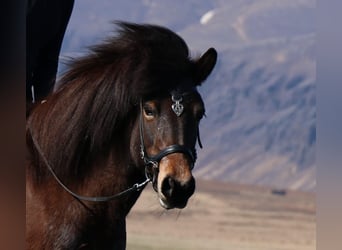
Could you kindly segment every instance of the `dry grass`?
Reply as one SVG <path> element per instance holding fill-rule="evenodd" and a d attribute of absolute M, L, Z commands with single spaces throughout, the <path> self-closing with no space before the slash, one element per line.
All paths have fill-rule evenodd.
<path fill-rule="evenodd" d="M 188 249 L 205 250 L 213 249 L 238 250 L 314 250 L 316 243 L 315 198 L 314 194 L 299 192 L 289 192 L 285 195 L 273 195 L 270 189 L 257 187 L 227 184 L 204 181 L 198 181 L 196 192 L 185 209 L 165 211 L 159 205 L 155 193 L 149 186 L 143 193 L 127 218 L 127 250 L 143 249 L 154 250 Z"/>

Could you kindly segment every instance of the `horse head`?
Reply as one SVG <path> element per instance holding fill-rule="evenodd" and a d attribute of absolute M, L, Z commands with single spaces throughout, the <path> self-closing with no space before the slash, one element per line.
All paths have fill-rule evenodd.
<path fill-rule="evenodd" d="M 151 180 L 154 190 L 158 193 L 159 201 L 162 207 L 167 209 L 178 208 L 184 208 L 195 189 L 195 180 L 192 174 L 192 170 L 197 159 L 196 146 L 197 141 L 202 147 L 199 135 L 199 125 L 200 121 L 205 114 L 205 110 L 204 103 L 196 87 L 202 83 L 211 72 L 216 62 L 217 54 L 212 47 L 193 64 L 191 77 L 187 76 L 179 80 L 177 87 L 165 92 L 153 94 L 142 99 L 139 106 L 138 118 L 136 123 L 139 131 L 140 154 L 141 158 L 144 162 L 146 176 Z"/>

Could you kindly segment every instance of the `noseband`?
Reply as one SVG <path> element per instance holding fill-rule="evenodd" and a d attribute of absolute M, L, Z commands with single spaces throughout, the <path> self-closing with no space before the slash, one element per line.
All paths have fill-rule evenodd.
<path fill-rule="evenodd" d="M 144 162 L 146 168 L 145 169 L 146 176 L 151 180 L 154 180 L 155 176 L 151 174 L 150 167 L 159 170 L 159 163 L 165 156 L 176 153 L 181 153 L 187 155 L 191 162 L 191 166 L 190 169 L 192 170 L 197 159 L 197 153 L 195 148 L 191 149 L 183 145 L 175 144 L 168 146 L 155 155 L 150 156 L 147 152 L 145 147 L 144 140 L 144 135 L 143 112 L 143 108 L 142 101 L 140 101 L 140 120 L 139 124 L 140 142 L 140 152 L 141 158 Z M 178 94 L 177 98 L 174 93 L 170 93 L 172 94 L 172 101 L 176 103 L 172 104 L 173 110 L 178 117 L 180 116 L 183 110 L 183 105 L 179 102 L 183 101 L 181 96 L 180 98 Z M 202 146 L 199 135 L 199 130 L 197 126 L 197 138 L 200 146 L 202 149 Z M 177 109 L 174 107 L 177 106 Z"/>

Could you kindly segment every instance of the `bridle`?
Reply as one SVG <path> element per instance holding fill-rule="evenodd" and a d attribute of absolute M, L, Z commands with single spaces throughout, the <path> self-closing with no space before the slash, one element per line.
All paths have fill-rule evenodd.
<path fill-rule="evenodd" d="M 143 112 L 143 102 L 141 99 L 140 104 L 140 119 L 139 123 L 140 145 L 140 152 L 141 158 L 144 162 L 145 166 L 145 174 L 147 178 L 154 182 L 156 177 L 153 173 L 152 169 L 159 171 L 159 163 L 165 156 L 176 153 L 181 153 L 186 155 L 190 160 L 191 165 L 190 169 L 192 170 L 197 159 L 197 153 L 195 147 L 191 149 L 183 145 L 175 144 L 168 146 L 162 150 L 158 153 L 152 156 L 147 153 L 144 140 L 144 135 Z M 182 114 L 184 107 L 180 103 L 182 100 L 182 95 L 171 92 L 172 102 L 173 100 L 172 108 L 178 117 Z M 202 144 L 200 139 L 198 126 L 197 129 L 197 139 L 201 148 L 202 148 Z M 175 105 L 179 105 L 176 109 Z"/>
<path fill-rule="evenodd" d="M 136 183 L 131 187 L 125 190 L 114 195 L 108 196 L 95 196 L 97 197 L 79 195 L 67 187 L 57 175 L 52 167 L 49 163 L 37 140 L 33 135 L 32 130 L 30 125 L 28 125 L 28 129 L 30 133 L 33 143 L 35 147 L 42 159 L 45 164 L 52 175 L 61 187 L 67 192 L 75 198 L 80 201 L 101 202 L 106 202 L 117 199 L 132 192 L 141 190 L 150 182 L 154 182 L 156 177 L 151 170 L 151 168 L 154 169 L 159 170 L 159 164 L 162 159 L 166 156 L 175 153 L 182 153 L 188 156 L 191 161 L 191 169 L 192 169 L 197 158 L 196 148 L 190 149 L 182 145 L 176 144 L 168 146 L 157 154 L 152 156 L 148 156 L 144 143 L 143 122 L 142 113 L 143 115 L 142 100 L 140 102 L 140 120 L 139 124 L 140 142 L 140 151 L 141 157 L 144 162 L 145 166 L 145 173 L 146 179 L 140 183 Z M 197 130 L 197 137 L 200 147 L 202 148 L 201 140 L 200 140 L 198 127 Z M 174 102 L 174 95 L 172 95 L 172 99 Z"/>

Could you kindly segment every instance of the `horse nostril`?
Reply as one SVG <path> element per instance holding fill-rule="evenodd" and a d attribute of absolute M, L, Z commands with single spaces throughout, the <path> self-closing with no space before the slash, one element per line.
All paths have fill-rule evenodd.
<path fill-rule="evenodd" d="M 175 182 L 173 178 L 169 177 L 168 177 L 166 178 L 165 178 L 162 184 L 162 193 L 167 197 L 171 197 L 174 191 L 175 187 Z"/>
<path fill-rule="evenodd" d="M 168 177 L 164 178 L 161 184 L 161 192 L 164 197 L 161 200 L 164 208 L 168 208 L 168 209 L 176 207 L 179 208 L 184 208 L 186 205 L 188 200 L 195 190 L 195 180 L 192 176 L 188 181 L 184 182 L 180 182 L 175 179 L 171 177 Z"/>

